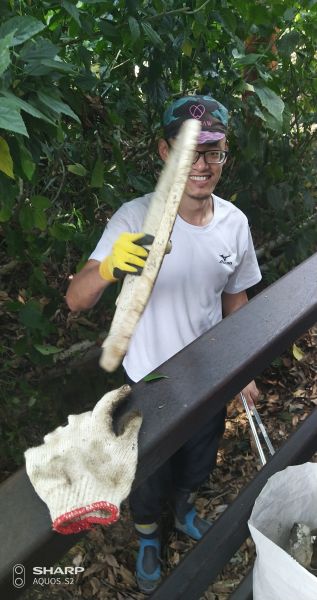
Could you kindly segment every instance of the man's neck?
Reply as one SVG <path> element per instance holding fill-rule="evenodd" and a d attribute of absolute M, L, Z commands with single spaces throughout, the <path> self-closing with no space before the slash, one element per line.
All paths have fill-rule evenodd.
<path fill-rule="evenodd" d="M 184 197 L 181 202 L 178 213 L 181 218 L 187 222 L 193 225 L 200 226 L 204 226 L 211 222 L 214 213 L 213 206 L 213 200 L 212 196 L 204 200 L 198 200 L 192 199 L 188 197 Z"/>

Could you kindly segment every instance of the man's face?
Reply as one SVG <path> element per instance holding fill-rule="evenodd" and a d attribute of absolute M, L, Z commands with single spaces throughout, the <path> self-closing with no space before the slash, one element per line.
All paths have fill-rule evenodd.
<path fill-rule="evenodd" d="M 188 179 L 184 191 L 184 196 L 197 201 L 202 201 L 210 198 L 220 178 L 222 172 L 223 164 L 207 163 L 204 156 L 200 155 L 198 160 L 192 165 Z M 195 148 L 200 152 L 215 150 L 226 150 L 226 141 L 225 138 L 215 143 L 209 144 L 200 144 Z M 161 140 L 166 146 L 159 147 L 161 157 L 164 161 L 168 158 L 169 146 L 165 140 Z M 173 146 L 173 141 L 171 140 L 169 145 Z"/>
<path fill-rule="evenodd" d="M 195 200 L 200 201 L 210 198 L 220 178 L 222 172 L 223 164 L 207 163 L 204 156 L 200 154 L 199 158 L 195 164 L 193 164 L 185 187 L 184 194 L 188 197 Z M 195 148 L 200 152 L 215 150 L 226 150 L 226 143 L 224 138 L 215 144 L 200 144 Z"/>

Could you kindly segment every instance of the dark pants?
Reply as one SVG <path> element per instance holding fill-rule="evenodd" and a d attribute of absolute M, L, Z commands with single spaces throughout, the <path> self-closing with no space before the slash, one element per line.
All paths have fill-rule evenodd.
<path fill-rule="evenodd" d="M 216 464 L 218 446 L 224 432 L 226 412 L 226 406 L 220 412 L 215 415 L 191 438 L 164 464 L 134 491 L 129 495 L 130 506 L 134 522 L 145 524 L 159 520 L 164 502 L 173 494 L 173 490 L 178 489 L 194 491 L 206 480 Z"/>

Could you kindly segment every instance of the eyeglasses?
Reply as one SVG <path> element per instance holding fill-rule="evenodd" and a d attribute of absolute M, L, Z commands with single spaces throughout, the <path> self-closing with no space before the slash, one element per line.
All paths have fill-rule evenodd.
<path fill-rule="evenodd" d="M 229 151 L 215 150 L 200 151 L 196 150 L 194 154 L 194 158 L 192 164 L 194 164 L 199 160 L 200 156 L 203 156 L 206 163 L 209 164 L 222 164 L 226 159 Z"/>

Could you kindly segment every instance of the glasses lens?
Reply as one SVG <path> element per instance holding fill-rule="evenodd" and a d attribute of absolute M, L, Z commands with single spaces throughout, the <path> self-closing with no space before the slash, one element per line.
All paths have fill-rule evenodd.
<path fill-rule="evenodd" d="M 227 154 L 223 151 L 214 150 L 212 151 L 207 151 L 205 154 L 205 159 L 207 163 L 218 163 L 218 164 L 223 162 Z"/>
<path fill-rule="evenodd" d="M 192 164 L 194 164 L 199 160 L 200 156 L 201 153 L 199 151 L 195 151 L 193 158 Z"/>
<path fill-rule="evenodd" d="M 225 159 L 227 155 L 226 151 L 215 150 L 212 150 L 208 151 L 203 151 L 205 152 L 196 151 L 194 155 L 193 164 L 194 164 L 199 160 L 200 156 L 204 156 L 204 159 L 206 163 L 211 164 L 221 164 Z"/>

